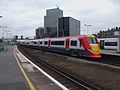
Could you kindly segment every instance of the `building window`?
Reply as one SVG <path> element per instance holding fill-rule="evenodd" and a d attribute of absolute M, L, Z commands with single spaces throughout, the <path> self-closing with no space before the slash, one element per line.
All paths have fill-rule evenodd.
<path fill-rule="evenodd" d="M 71 46 L 77 46 L 77 41 L 73 40 L 75 41 L 72 40 L 71 42 Z"/>

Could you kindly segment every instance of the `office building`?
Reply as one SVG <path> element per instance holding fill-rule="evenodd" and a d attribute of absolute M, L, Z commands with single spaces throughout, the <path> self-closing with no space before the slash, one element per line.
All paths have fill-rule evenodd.
<path fill-rule="evenodd" d="M 57 28 L 58 22 L 58 18 L 63 17 L 63 11 L 58 8 L 53 8 L 55 9 L 50 9 L 46 10 L 46 16 L 44 16 L 44 30 L 45 28 L 44 32 L 46 37 L 56 37 L 57 35 Z"/>
<path fill-rule="evenodd" d="M 80 21 L 75 19 L 71 17 L 62 17 L 58 19 L 58 35 L 59 37 L 66 36 L 73 36 L 80 35 Z"/>
<path fill-rule="evenodd" d="M 36 39 L 40 39 L 44 37 L 44 28 L 42 27 L 38 27 L 40 28 L 36 29 Z"/>

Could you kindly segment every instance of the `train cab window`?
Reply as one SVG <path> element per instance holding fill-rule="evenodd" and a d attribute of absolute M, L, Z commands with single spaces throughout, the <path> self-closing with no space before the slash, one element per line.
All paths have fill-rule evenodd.
<path fill-rule="evenodd" d="M 90 44 L 96 44 L 96 42 L 95 38 L 88 38 Z"/>
<path fill-rule="evenodd" d="M 77 41 L 73 40 L 71 40 L 71 46 L 77 46 Z"/>
<path fill-rule="evenodd" d="M 48 43 L 48 41 L 46 41 L 45 40 L 44 45 L 47 45 Z"/>

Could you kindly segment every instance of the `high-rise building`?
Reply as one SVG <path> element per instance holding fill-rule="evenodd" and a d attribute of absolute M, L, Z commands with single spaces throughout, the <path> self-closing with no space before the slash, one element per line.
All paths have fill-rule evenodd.
<path fill-rule="evenodd" d="M 62 17 L 58 19 L 58 35 L 59 37 L 66 36 L 73 36 L 80 35 L 80 21 L 75 19 L 71 17 Z"/>
<path fill-rule="evenodd" d="M 46 16 L 44 16 L 44 30 L 45 28 L 44 32 L 47 37 L 56 37 L 57 35 L 57 28 L 58 22 L 58 18 L 63 17 L 63 11 L 58 8 L 53 8 L 55 9 L 50 9 L 46 10 Z"/>
<path fill-rule="evenodd" d="M 44 37 L 44 28 L 42 27 L 38 27 L 40 28 L 36 29 L 36 39 L 40 39 Z"/>

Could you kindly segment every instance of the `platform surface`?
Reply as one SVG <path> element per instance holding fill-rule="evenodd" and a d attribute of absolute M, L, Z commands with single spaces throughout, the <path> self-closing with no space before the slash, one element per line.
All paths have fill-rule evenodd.
<path fill-rule="evenodd" d="M 0 90 L 30 90 L 29 87 L 29 86 L 20 69 L 15 58 L 13 51 L 13 47 L 9 47 L 8 50 L 9 51 L 1 52 L 0 53 Z"/>
<path fill-rule="evenodd" d="M 119 54 L 116 50 L 101 50 L 101 54 L 105 54 L 112 55 L 120 56 L 120 52 Z"/>

